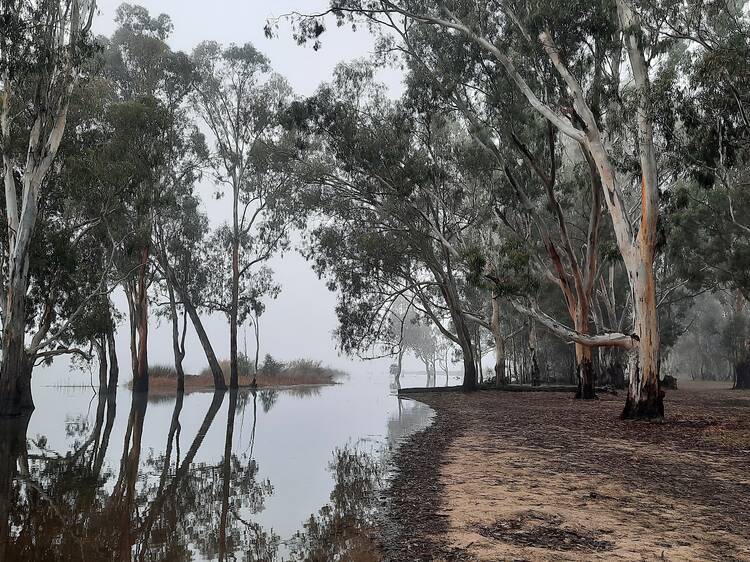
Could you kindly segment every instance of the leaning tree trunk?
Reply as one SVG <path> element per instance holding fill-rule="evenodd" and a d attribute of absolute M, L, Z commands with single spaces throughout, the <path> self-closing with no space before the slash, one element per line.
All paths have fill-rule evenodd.
<path fill-rule="evenodd" d="M 219 362 L 216 356 L 200 317 L 196 309 L 186 296 L 185 292 L 180 290 L 179 285 L 174 286 L 181 294 L 182 301 L 194 327 L 203 348 L 213 376 L 215 390 L 222 391 L 227 389 L 225 378 Z"/>
<path fill-rule="evenodd" d="M 450 268 L 451 266 L 449 258 L 446 253 L 448 266 L 448 283 L 441 284 L 441 290 L 447 306 L 449 310 L 455 328 L 457 340 L 462 352 L 464 368 L 464 376 L 462 385 L 464 389 L 472 391 L 477 389 L 477 371 L 474 353 L 475 353 L 471 338 L 471 333 L 465 319 Z"/>
<path fill-rule="evenodd" d="M 501 317 L 501 310 L 498 296 L 493 295 L 492 302 L 491 330 L 494 342 L 494 346 L 495 364 L 494 368 L 495 374 L 495 382 L 496 386 L 500 386 L 506 384 L 505 366 L 505 339 L 502 332 Z"/>
<path fill-rule="evenodd" d="M 215 390 L 220 391 L 226 390 L 227 387 L 223 372 L 197 310 L 191 301 L 189 293 L 177 280 L 171 266 L 165 261 L 162 265 L 173 287 L 178 294 L 189 317 L 195 329 L 204 351 L 213 377 Z"/>
<path fill-rule="evenodd" d="M 471 341 L 469 330 L 461 318 L 460 326 L 456 326 L 458 335 L 459 343 L 462 353 L 464 369 L 464 376 L 462 385 L 465 390 L 477 390 L 477 376 L 476 363 L 474 357 L 474 347 Z"/>

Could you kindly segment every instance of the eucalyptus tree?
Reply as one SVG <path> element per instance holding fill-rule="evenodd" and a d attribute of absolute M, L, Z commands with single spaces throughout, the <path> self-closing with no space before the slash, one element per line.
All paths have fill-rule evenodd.
<path fill-rule="evenodd" d="M 216 42 L 203 42 L 194 50 L 192 58 L 200 78 L 194 93 L 194 106 L 212 133 L 216 149 L 211 163 L 218 186 L 230 190 L 232 201 L 232 223 L 222 227 L 216 236 L 217 246 L 225 251 L 231 275 L 228 280 L 221 279 L 214 287 L 219 294 L 216 299 L 218 309 L 226 312 L 230 326 L 230 387 L 238 387 L 238 325 L 253 311 L 257 311 L 258 294 L 275 291 L 273 283 L 259 284 L 268 280 L 268 269 L 260 267 L 276 252 L 287 248 L 289 228 L 302 218 L 294 208 L 294 177 L 284 163 L 287 156 L 285 131 L 280 121 L 291 93 L 284 79 L 272 72 L 267 57 L 250 44 L 223 48 Z M 215 272 L 220 276 L 224 273 L 221 267 Z"/>
<path fill-rule="evenodd" d="M 77 81 L 81 67 L 93 48 L 89 32 L 96 8 L 96 1 L 76 0 L 44 1 L 13 0 L 3 3 L 0 14 L 0 147 L 4 185 L 7 244 L 3 268 L 4 296 L 1 309 L 3 326 L 2 365 L 0 369 L 0 413 L 7 414 L 34 408 L 31 393 L 31 366 L 26 347 L 26 296 L 28 285 L 29 258 L 38 215 L 38 204 L 46 177 L 53 165 L 65 130 L 70 98 Z"/>
<path fill-rule="evenodd" d="M 182 53 L 172 51 L 166 42 L 172 30 L 171 20 L 165 14 L 153 18 L 145 8 L 123 4 L 118 8 L 116 19 L 118 26 L 105 52 L 104 74 L 115 86 L 117 97 L 113 109 L 118 120 L 112 124 L 115 134 L 120 136 L 129 149 L 116 156 L 128 163 L 134 173 L 125 177 L 127 191 L 122 203 L 120 227 L 127 238 L 118 261 L 129 309 L 133 379 L 133 388 L 139 391 L 148 389 L 148 341 L 149 291 L 156 272 L 152 264 L 154 226 L 160 209 L 167 208 L 171 193 L 186 176 L 192 179 L 201 151 L 199 137 L 186 112 L 186 99 L 196 77 L 188 57 Z"/>
<path fill-rule="evenodd" d="M 616 346 L 630 351 L 630 384 L 623 416 L 629 418 L 663 419 L 663 396 L 659 381 L 659 337 L 654 259 L 656 255 L 660 186 L 657 152 L 663 142 L 655 108 L 652 75 L 673 39 L 652 23 L 659 20 L 654 10 L 637 10 L 626 0 L 601 5 L 582 2 L 575 5 L 552 2 L 542 7 L 519 3 L 472 2 L 462 0 L 425 2 L 418 0 L 333 0 L 330 11 L 341 20 L 365 18 L 371 25 L 397 31 L 419 26 L 430 27 L 439 34 L 445 49 L 482 51 L 482 68 L 500 75 L 511 84 L 515 95 L 525 101 L 527 109 L 545 120 L 569 143 L 577 145 L 596 171 L 632 292 L 633 332 L 584 335 L 543 317 L 543 325 L 569 339 L 587 346 Z M 297 38 L 318 37 L 325 28 L 318 17 L 303 19 Z M 637 200 L 632 217 L 628 198 Z M 594 79 L 606 71 L 605 80 Z M 479 87 L 472 95 L 483 96 Z M 622 64 L 623 52 L 629 65 Z"/>
<path fill-rule="evenodd" d="M 488 211 L 485 185 L 459 164 L 470 157 L 471 145 L 455 124 L 433 114 L 415 112 L 401 104 L 390 102 L 372 80 L 372 67 L 365 64 L 338 68 L 335 83 L 321 87 L 316 96 L 294 106 L 293 112 L 301 127 L 311 138 L 304 167 L 305 181 L 315 188 L 312 193 L 323 217 L 311 231 L 311 257 L 318 272 L 329 277 L 331 287 L 340 289 L 338 337 L 345 352 L 367 348 L 387 324 L 392 306 L 404 298 L 435 324 L 442 334 L 462 348 L 465 388 L 476 388 L 477 376 L 470 324 L 487 322 L 470 309 L 463 293 L 468 284 L 462 254 L 469 246 L 466 233 L 486 219 Z"/>

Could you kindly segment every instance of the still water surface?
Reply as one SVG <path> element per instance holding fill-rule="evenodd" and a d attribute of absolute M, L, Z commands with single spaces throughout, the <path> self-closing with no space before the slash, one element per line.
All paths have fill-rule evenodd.
<path fill-rule="evenodd" d="M 37 387 L 35 392 L 36 410 L 28 420 L 5 421 L 0 428 L 0 560 L 142 560 L 199 561 L 376 560 L 368 535 L 379 493 L 387 476 L 387 457 L 399 440 L 430 423 L 432 413 L 427 406 L 393 396 L 393 384 L 386 376 L 358 375 L 334 386 L 290 390 L 214 394 L 196 393 L 175 397 L 142 399 L 123 388 L 110 398 L 93 396 L 90 389 Z M 401 383 L 407 386 L 424 385 L 423 377 L 403 376 Z"/>

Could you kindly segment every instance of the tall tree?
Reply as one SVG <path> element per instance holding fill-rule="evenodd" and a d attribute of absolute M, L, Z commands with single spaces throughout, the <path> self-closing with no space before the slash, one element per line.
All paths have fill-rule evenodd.
<path fill-rule="evenodd" d="M 192 58 L 200 77 L 195 93 L 195 107 L 210 130 L 216 145 L 213 166 L 217 183 L 230 191 L 232 202 L 232 222 L 218 232 L 217 241 L 228 257 L 231 275 L 228 283 L 220 283 L 214 288 L 222 293 L 228 287 L 228 298 L 217 298 L 218 308 L 226 311 L 230 326 L 230 388 L 236 388 L 239 383 L 238 360 L 238 327 L 252 310 L 259 285 L 243 291 L 242 284 L 255 270 L 259 280 L 267 277 L 264 272 L 257 273 L 257 269 L 277 251 L 286 247 L 289 227 L 298 217 L 292 210 L 292 177 L 279 162 L 284 134 L 280 119 L 290 94 L 290 89 L 284 80 L 272 72 L 267 58 L 250 44 L 223 48 L 215 42 L 204 42 L 195 49 Z M 223 267 L 216 272 L 221 276 Z"/>
<path fill-rule="evenodd" d="M 0 413 L 11 414 L 34 408 L 31 393 L 31 366 L 26 350 L 26 296 L 28 285 L 28 263 L 38 215 L 38 203 L 45 179 L 55 160 L 65 129 L 70 99 L 82 65 L 92 49 L 89 32 L 96 8 L 96 2 L 92 0 L 29 1 L 16 0 L 3 3 L 1 10 L 0 78 L 2 82 L 0 104 L 0 127 L 8 243 L 3 275 L 5 294 L 2 300 L 3 338 L 0 374 Z M 14 150 L 22 142 L 24 150 Z M 14 138 L 23 139 L 18 143 L 12 142 Z"/>

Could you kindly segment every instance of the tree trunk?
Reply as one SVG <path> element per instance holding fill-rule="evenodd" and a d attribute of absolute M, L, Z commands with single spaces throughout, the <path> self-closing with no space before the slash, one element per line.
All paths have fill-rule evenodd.
<path fill-rule="evenodd" d="M 185 377 L 183 367 L 183 361 L 185 354 L 184 348 L 181 344 L 178 313 L 174 291 L 171 281 L 167 278 L 166 283 L 168 294 L 172 327 L 172 342 L 176 373 L 177 375 L 177 392 L 184 392 Z M 183 335 L 185 328 L 183 321 Z"/>
<path fill-rule="evenodd" d="M 148 298 L 147 294 L 148 288 L 147 280 L 148 272 L 148 264 L 150 252 L 147 243 L 141 251 L 141 259 L 138 274 L 136 298 L 135 304 L 137 335 L 137 367 L 133 384 L 133 390 L 136 392 L 147 392 L 149 387 L 148 368 L 148 356 L 147 352 L 148 342 Z"/>
<path fill-rule="evenodd" d="M 496 386 L 500 386 L 506 384 L 505 365 L 505 340 L 502 332 L 501 317 L 501 310 L 498 296 L 494 294 L 491 301 L 492 307 L 491 326 L 491 330 L 495 346 L 494 348 L 495 362 L 494 370 L 495 372 L 495 382 Z"/>
<path fill-rule="evenodd" d="M 397 362 L 396 381 L 400 389 L 400 379 L 402 372 L 403 358 L 405 351 L 404 347 L 400 344 L 397 358 Z"/>
<path fill-rule="evenodd" d="M 750 359 L 745 359 L 735 364 L 735 380 L 733 388 L 736 389 L 750 389 Z"/>
<path fill-rule="evenodd" d="M 476 348 L 477 358 L 476 356 L 478 375 L 480 384 L 484 384 L 484 376 L 482 366 L 482 358 L 483 356 L 481 344 L 481 327 L 477 325 L 476 330 Z"/>
<path fill-rule="evenodd" d="M 575 345 L 576 371 L 578 388 L 576 394 L 576 398 L 581 399 L 595 399 L 596 397 L 594 390 L 595 380 L 594 372 L 592 347 L 577 343 Z M 579 295 L 575 308 L 574 315 L 574 323 L 575 329 L 579 334 L 588 335 L 590 330 L 589 315 L 589 305 L 587 295 Z"/>
<path fill-rule="evenodd" d="M 91 344 L 95 351 L 97 356 L 99 367 L 99 385 L 98 394 L 106 394 L 108 390 L 108 366 L 106 350 L 106 336 L 101 336 L 99 340 L 93 336 L 90 340 Z"/>
<path fill-rule="evenodd" d="M 474 358 L 474 351 L 468 331 L 464 324 L 463 330 L 459 329 L 460 336 L 459 337 L 460 345 L 462 352 L 464 368 L 463 388 L 466 390 L 472 391 L 477 389 L 477 379 L 476 364 Z"/>
<path fill-rule="evenodd" d="M 2 353 L 2 364 L 0 368 L 0 416 L 9 415 L 17 415 L 34 410 L 31 386 L 31 374 L 33 363 L 27 354 L 25 347 L 25 313 L 26 291 L 26 271 L 28 267 L 27 262 L 8 288 L 5 324 L 3 332 Z M 13 272 L 19 271 L 17 266 Z"/>
<path fill-rule="evenodd" d="M 126 282 L 124 287 L 128 303 L 128 311 L 129 327 L 130 345 L 131 367 L 133 381 L 137 379 L 138 365 L 137 328 L 136 292 L 135 285 L 132 279 Z"/>
<path fill-rule="evenodd" d="M 529 349 L 530 373 L 532 386 L 539 386 L 541 383 L 540 369 L 538 364 L 537 349 L 538 342 L 535 322 L 532 319 L 530 322 L 528 344 Z"/>
<path fill-rule="evenodd" d="M 115 393 L 117 389 L 119 374 L 119 367 L 114 335 L 114 326 L 110 324 L 107 330 L 106 337 L 107 348 L 109 357 L 109 369 L 108 392 L 111 393 Z"/>
<path fill-rule="evenodd" d="M 255 352 L 254 361 L 253 380 L 252 385 L 254 388 L 257 387 L 257 376 L 259 365 L 259 352 L 260 348 L 259 329 L 259 319 L 256 314 L 253 318 L 253 325 L 255 337 Z"/>
<path fill-rule="evenodd" d="M 163 266 L 175 290 L 179 295 L 184 307 L 188 314 L 199 338 L 211 370 L 213 377 L 215 390 L 220 391 L 226 390 L 227 387 L 223 372 L 214 351 L 196 308 L 192 303 L 187 292 L 184 287 L 177 282 L 170 265 L 164 262 Z"/>
<path fill-rule="evenodd" d="M 627 399 L 622 415 L 624 419 L 641 419 L 661 421 L 664 415 L 663 392 L 660 387 L 659 370 L 659 338 L 654 271 L 652 256 L 648 253 L 641 261 L 640 273 L 633 274 L 629 273 L 630 281 L 634 294 L 633 303 L 634 309 L 635 329 L 633 338 L 637 344 L 630 353 L 629 370 L 630 379 Z"/>
<path fill-rule="evenodd" d="M 232 272 L 231 295 L 230 320 L 230 388 L 234 389 L 238 388 L 238 343 L 237 343 L 239 295 L 239 223 L 239 185 L 235 182 L 233 193 L 233 226 L 232 249 Z"/>
<path fill-rule="evenodd" d="M 463 315 L 460 311 L 458 304 L 458 299 L 448 291 L 445 292 L 452 295 L 446 300 L 451 310 L 451 315 L 456 331 L 458 342 L 462 351 L 464 367 L 464 377 L 462 386 L 466 390 L 472 391 L 477 389 L 477 373 L 476 364 L 474 356 L 474 347 L 471 340 L 471 334 Z"/>
<path fill-rule="evenodd" d="M 595 399 L 596 395 L 594 389 L 594 371 L 592 357 L 592 352 L 591 348 L 580 344 L 575 344 L 576 358 L 576 370 L 578 386 L 576 393 L 576 398 L 581 399 Z"/>

